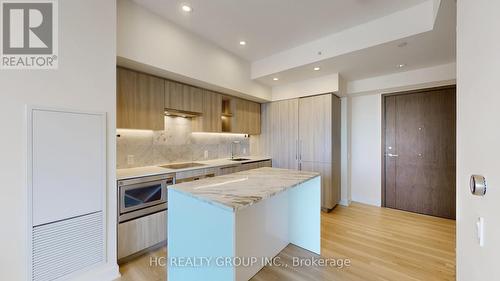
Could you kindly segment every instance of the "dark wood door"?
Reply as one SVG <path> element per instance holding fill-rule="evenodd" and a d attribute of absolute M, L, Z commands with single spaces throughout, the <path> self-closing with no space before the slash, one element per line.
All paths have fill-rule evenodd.
<path fill-rule="evenodd" d="M 384 161 L 384 203 L 386 207 L 446 218 L 455 218 L 456 194 L 455 179 L 456 161 L 456 91 L 454 86 L 446 88 L 439 88 L 404 94 L 384 96 L 384 133 L 383 140 L 385 148 Z"/>

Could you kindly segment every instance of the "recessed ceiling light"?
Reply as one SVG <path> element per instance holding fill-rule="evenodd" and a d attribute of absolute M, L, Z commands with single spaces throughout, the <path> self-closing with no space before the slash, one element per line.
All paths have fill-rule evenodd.
<path fill-rule="evenodd" d="M 181 7 L 183 11 L 188 13 L 191 12 L 192 12 L 192 8 L 188 5 L 182 5 L 182 7 Z"/>
<path fill-rule="evenodd" d="M 275 78 L 274 76 L 273 81 L 278 81 L 280 79 L 276 77 Z"/>
<path fill-rule="evenodd" d="M 400 64 L 399 63 L 398 68 L 402 68 L 406 67 L 406 64 Z"/>
<path fill-rule="evenodd" d="M 243 46 L 246 45 L 246 41 L 240 41 L 239 44 Z"/>
<path fill-rule="evenodd" d="M 313 70 L 315 71 L 319 71 L 320 69 L 320 67 L 314 67 Z"/>

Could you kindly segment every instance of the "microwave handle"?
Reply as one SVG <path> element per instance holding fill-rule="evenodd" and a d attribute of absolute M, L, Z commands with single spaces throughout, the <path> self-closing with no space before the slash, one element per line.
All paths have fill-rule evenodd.
<path fill-rule="evenodd" d="M 162 183 L 162 201 L 163 199 L 166 203 L 167 202 L 168 196 L 168 185 L 172 185 L 174 183 L 170 184 L 169 183 L 170 179 L 166 180 Z M 173 183 L 173 180 L 172 181 Z"/>

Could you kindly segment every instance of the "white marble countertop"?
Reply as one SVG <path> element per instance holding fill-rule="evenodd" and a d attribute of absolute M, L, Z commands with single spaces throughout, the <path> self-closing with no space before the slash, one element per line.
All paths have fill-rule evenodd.
<path fill-rule="evenodd" d="M 183 193 L 198 199 L 212 204 L 217 205 L 229 210 L 235 211 L 254 204 L 260 201 L 273 196 L 318 176 L 320 173 L 265 167 L 216 177 L 203 179 L 198 181 L 188 182 L 169 186 L 169 188 Z"/>
<path fill-rule="evenodd" d="M 140 177 L 174 173 L 188 171 L 211 168 L 229 166 L 234 166 L 254 162 L 268 160 L 272 157 L 258 156 L 241 156 L 241 158 L 245 158 L 250 160 L 242 161 L 232 161 L 226 158 L 224 159 L 219 159 L 200 161 L 192 161 L 198 163 L 204 164 L 206 165 L 194 167 L 182 169 L 170 169 L 164 168 L 157 166 L 150 166 L 133 168 L 123 169 L 117 169 L 117 180 L 122 180 Z M 167 163 L 170 164 L 179 164 L 177 163 Z"/>

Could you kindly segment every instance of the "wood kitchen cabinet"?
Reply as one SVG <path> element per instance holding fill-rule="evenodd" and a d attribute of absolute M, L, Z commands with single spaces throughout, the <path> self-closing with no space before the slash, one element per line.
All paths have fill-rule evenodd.
<path fill-rule="evenodd" d="M 134 129 L 164 130 L 164 80 L 156 77 L 123 68 L 117 68 L 117 128 Z"/>
<path fill-rule="evenodd" d="M 199 113 L 202 113 L 203 109 L 202 102 L 203 104 L 203 90 L 199 88 L 176 82 L 172 81 L 165 80 L 165 101 L 164 105 L 165 109 L 169 109 Z"/>
<path fill-rule="evenodd" d="M 117 72 L 117 128 L 131 129 L 164 130 L 164 121 L 165 111 L 171 110 L 192 113 L 192 126 L 193 132 L 226 132 L 257 135 L 261 133 L 261 105 L 258 103 L 234 97 L 224 95 L 208 90 L 160 78 L 140 72 L 118 67 Z"/>
<path fill-rule="evenodd" d="M 298 99 L 291 99 L 268 103 L 262 105 L 262 131 L 260 139 L 261 143 L 262 155 L 269 155 L 273 157 L 273 167 L 289 169 L 298 169 L 298 123 L 299 111 L 298 107 L 299 103 Z"/>
<path fill-rule="evenodd" d="M 265 167 L 272 167 L 272 161 L 270 160 L 262 160 L 264 161 L 259 161 L 255 162 L 245 163 L 241 164 L 240 169 L 240 171 L 244 171 L 254 169 Z"/>
<path fill-rule="evenodd" d="M 235 173 L 240 171 L 240 165 L 232 165 L 234 166 L 230 166 L 220 167 L 218 171 L 217 176 L 225 175 Z"/>
<path fill-rule="evenodd" d="M 166 241 L 167 237 L 167 211 L 163 211 L 151 215 L 142 217 L 138 219 L 132 220 L 118 225 L 118 259 L 121 259 Z"/>
<path fill-rule="evenodd" d="M 249 101 L 249 112 L 248 116 L 249 120 L 248 127 L 248 134 L 253 135 L 259 135 L 261 132 L 261 104 L 259 103 Z"/>
<path fill-rule="evenodd" d="M 320 172 L 322 179 L 322 207 L 325 209 L 332 209 L 340 200 L 340 99 L 332 94 L 326 94 L 299 99 L 299 169 L 307 171 Z"/>
<path fill-rule="evenodd" d="M 264 104 L 262 110 L 262 133 L 260 137 L 262 154 L 272 156 L 273 162 L 273 167 L 319 172 L 322 178 L 322 208 L 330 210 L 340 201 L 340 99 L 331 93 L 309 97 L 280 101 Z"/>
<path fill-rule="evenodd" d="M 246 134 L 257 135 L 261 133 L 261 105 L 258 103 L 246 100 L 236 98 L 234 102 L 234 110 L 233 121 L 232 125 L 231 132 L 236 133 L 242 133 Z"/>
<path fill-rule="evenodd" d="M 192 119 L 192 128 L 194 132 L 222 132 L 222 124 L 221 120 L 222 110 L 222 95 L 208 90 L 203 90 L 202 97 L 202 115 L 198 117 Z"/>
<path fill-rule="evenodd" d="M 243 171 L 265 167 L 272 167 L 272 160 L 261 160 L 263 161 L 258 161 L 246 163 L 237 164 L 230 166 L 219 167 L 217 175 L 219 176 L 222 175 L 230 174 L 238 172 Z"/>
<path fill-rule="evenodd" d="M 321 95 L 317 96 L 304 98 L 299 99 L 299 155 L 301 161 L 317 162 L 330 163 L 332 154 L 332 95 Z"/>

